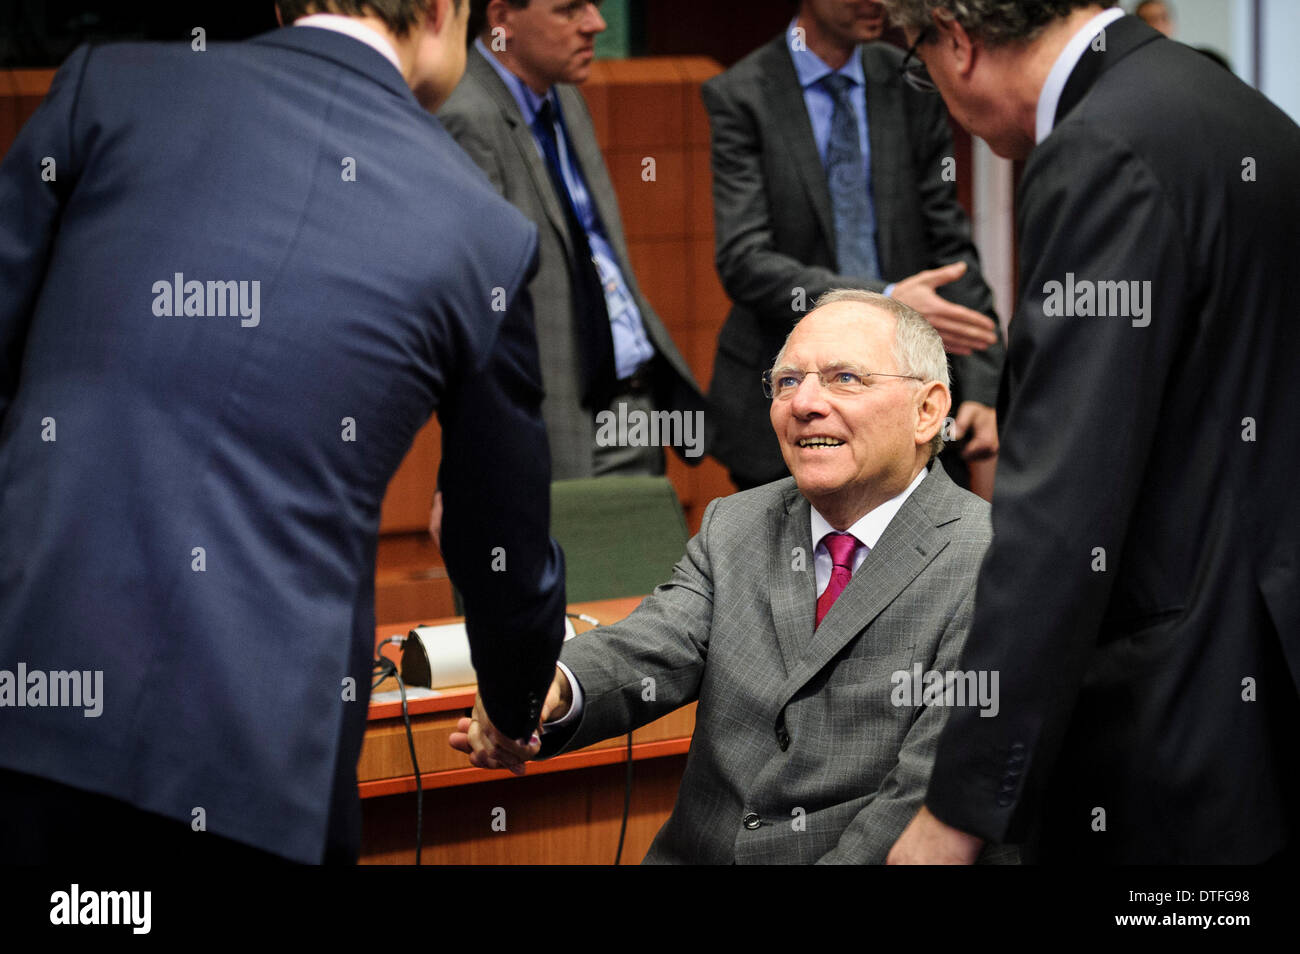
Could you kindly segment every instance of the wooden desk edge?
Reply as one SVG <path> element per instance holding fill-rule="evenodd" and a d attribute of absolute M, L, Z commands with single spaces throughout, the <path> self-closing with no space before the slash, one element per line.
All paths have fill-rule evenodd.
<path fill-rule="evenodd" d="M 627 755 L 625 745 L 601 749 L 587 749 L 563 754 L 547 760 L 527 763 L 524 777 L 625 762 Z M 505 770 L 487 770 L 469 766 L 463 769 L 420 774 L 424 790 L 473 784 L 517 777 Z M 639 761 L 687 753 L 691 740 L 686 737 L 633 744 L 632 760 Z M 358 786 L 361 798 L 369 798 L 414 792 L 416 787 L 414 774 L 400 777 L 360 782 Z"/>

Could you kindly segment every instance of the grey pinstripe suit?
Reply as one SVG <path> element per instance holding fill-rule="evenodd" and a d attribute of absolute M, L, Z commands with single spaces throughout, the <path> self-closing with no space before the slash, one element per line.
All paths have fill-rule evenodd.
<path fill-rule="evenodd" d="M 822 623 L 814 632 L 816 594 L 809 505 L 791 478 L 713 501 L 670 582 L 660 586 L 625 620 L 567 642 L 561 657 L 582 685 L 586 704 L 576 726 L 544 737 L 542 756 L 587 745 L 643 725 L 692 700 L 698 700 L 697 725 L 674 811 L 645 857 L 648 863 L 880 863 L 922 802 L 945 709 L 891 705 L 891 674 L 919 662 L 926 670 L 954 670 L 970 623 L 976 573 L 990 538 L 988 504 L 954 485 L 938 464 L 931 471 L 904 504 Z M 1000 860 L 1014 859 L 1014 851 L 998 848 Z M 750 814 L 757 816 L 757 828 L 744 824 Z"/>

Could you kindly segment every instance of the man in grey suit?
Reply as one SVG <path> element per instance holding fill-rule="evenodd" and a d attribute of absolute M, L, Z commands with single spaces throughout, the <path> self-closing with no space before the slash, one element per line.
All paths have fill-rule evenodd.
<path fill-rule="evenodd" d="M 950 704 L 961 703 L 997 713 L 996 682 L 951 678 L 961 694 L 933 690 L 935 674 L 953 672 L 969 625 L 977 568 L 990 539 L 987 503 L 952 484 L 934 458 L 950 402 L 946 359 L 940 337 L 918 313 L 886 296 L 847 289 L 830 294 L 794 329 L 766 378 L 771 420 L 793 477 L 714 501 L 672 576 L 623 621 L 568 641 L 543 710 L 544 736 L 525 748 L 502 741 L 489 724 L 463 719 L 451 742 L 478 766 L 523 771 L 522 760 L 585 746 L 649 723 L 681 705 L 698 700 L 696 728 L 674 811 L 647 853 L 647 862 L 742 863 L 880 863 L 923 798 L 939 732 Z M 1006 850 L 988 860 L 1011 860 L 1015 851 Z"/>
<path fill-rule="evenodd" d="M 476 0 L 470 29 L 480 31 L 470 50 L 465 77 L 438 115 L 440 120 L 487 175 L 496 189 L 539 227 L 539 269 L 531 284 L 546 395 L 542 408 L 550 442 L 554 480 L 609 474 L 663 474 L 664 460 L 661 447 L 624 447 L 598 441 L 597 414 L 605 410 L 649 413 L 659 409 L 692 413 L 703 409 L 703 399 L 686 362 L 638 285 L 631 267 L 617 202 L 586 105 L 575 85 L 589 76 L 595 36 L 606 28 L 597 8 L 583 0 Z M 689 464 L 699 461 L 703 443 L 679 441 L 675 448 Z"/>
<path fill-rule="evenodd" d="M 803 0 L 789 29 L 704 86 L 701 93 L 711 121 L 717 268 L 733 306 L 719 338 L 710 397 L 713 410 L 709 450 L 727 465 L 736 484 L 743 488 L 774 480 L 786 473 L 780 452 L 767 426 L 767 407 L 752 383 L 768 365 L 794 321 L 816 297 L 831 287 L 858 287 L 891 295 L 922 313 L 937 328 L 953 358 L 955 419 L 947 438 L 956 443 L 942 458 L 953 477 L 964 485 L 967 461 L 988 458 L 997 452 L 995 404 L 1002 356 L 991 293 L 981 276 L 967 218 L 957 200 L 953 177 L 953 144 L 940 101 L 906 87 L 897 74 L 901 53 L 877 40 L 885 24 L 881 4 L 862 0 Z"/>

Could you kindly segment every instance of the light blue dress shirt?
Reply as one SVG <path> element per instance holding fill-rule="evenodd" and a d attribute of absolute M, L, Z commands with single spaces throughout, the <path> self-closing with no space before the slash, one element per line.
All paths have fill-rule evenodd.
<path fill-rule="evenodd" d="M 834 108 L 834 97 L 820 83 L 825 76 L 835 72 L 850 79 L 854 82 L 850 95 L 858 126 L 861 153 L 864 161 L 867 183 L 871 184 L 871 159 L 865 89 L 865 80 L 860 53 L 857 48 L 840 70 L 833 70 L 810 49 L 794 49 L 795 29 L 798 21 L 797 17 L 791 20 L 786 32 L 786 40 L 803 93 L 804 101 L 812 127 L 815 141 L 821 161 L 825 165 Z M 895 285 L 891 281 L 884 290 L 884 294 L 891 295 Z"/>
<path fill-rule="evenodd" d="M 534 135 L 534 142 L 544 164 L 546 160 L 541 144 L 536 141 L 535 120 L 542 103 L 549 98 L 557 118 L 557 142 L 562 174 L 579 221 L 584 227 L 604 293 L 611 326 L 616 374 L 621 379 L 629 377 L 643 364 L 654 357 L 654 349 L 647 337 L 640 312 L 598 215 L 580 170 L 571 160 L 566 127 L 558 98 L 552 88 L 542 97 L 532 91 L 524 81 L 505 68 L 479 38 L 474 45 L 501 77 L 519 105 L 523 118 Z"/>

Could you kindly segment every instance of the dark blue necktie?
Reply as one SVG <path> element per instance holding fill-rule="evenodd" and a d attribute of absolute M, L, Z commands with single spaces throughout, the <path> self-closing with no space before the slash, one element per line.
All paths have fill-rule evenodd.
<path fill-rule="evenodd" d="M 570 271 L 574 302 L 574 322 L 581 368 L 582 403 L 595 410 L 604 409 L 612 397 L 616 380 L 612 333 L 603 287 L 595 266 L 585 226 L 581 222 L 563 175 L 557 142 L 555 109 L 548 97 L 538 110 L 534 124 L 535 138 L 541 147 L 557 198 L 565 216 L 573 251 Z"/>
<path fill-rule="evenodd" d="M 838 267 L 841 274 L 868 279 L 881 279 L 875 243 L 875 222 L 866 165 L 861 148 L 859 128 L 852 101 L 853 80 L 840 74 L 830 74 L 821 81 L 835 102 L 825 162 L 836 235 Z"/>

